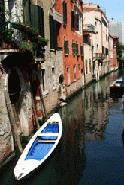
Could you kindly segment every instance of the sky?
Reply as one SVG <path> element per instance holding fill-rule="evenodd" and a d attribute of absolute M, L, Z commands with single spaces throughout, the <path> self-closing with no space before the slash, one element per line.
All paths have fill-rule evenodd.
<path fill-rule="evenodd" d="M 86 2 L 91 2 L 97 4 L 105 11 L 108 18 L 110 21 L 113 17 L 114 20 L 124 22 L 124 0 L 86 0 L 82 1 L 85 3 Z"/>

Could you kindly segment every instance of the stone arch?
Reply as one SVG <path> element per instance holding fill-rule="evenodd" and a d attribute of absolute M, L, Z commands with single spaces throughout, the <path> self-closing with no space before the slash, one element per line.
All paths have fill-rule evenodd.
<path fill-rule="evenodd" d="M 23 77 L 23 75 L 21 71 L 18 67 L 13 67 L 13 68 L 8 70 L 8 78 L 6 75 L 6 81 L 5 83 L 7 87 L 9 96 L 10 96 L 11 103 L 14 104 L 14 108 L 16 109 L 16 113 L 18 114 L 18 117 L 20 125 L 20 129 L 22 133 L 22 135 L 27 136 L 29 135 L 29 124 L 32 113 L 32 96 L 30 91 L 30 87 L 28 87 L 28 83 L 26 83 Z M 13 78 L 17 78 L 17 79 L 16 83 L 11 86 L 12 85 L 8 83 L 12 83 Z M 14 96 L 14 90 L 17 90 L 17 94 L 16 92 Z M 10 91 L 11 89 L 12 91 L 12 92 Z M 14 72 L 15 74 L 12 73 Z M 19 82 L 19 86 L 18 84 Z"/>
<path fill-rule="evenodd" d="M 18 74 L 16 69 L 14 68 L 12 68 L 8 76 L 8 91 L 10 98 L 12 104 L 14 104 L 19 100 L 21 88 L 19 75 Z"/>

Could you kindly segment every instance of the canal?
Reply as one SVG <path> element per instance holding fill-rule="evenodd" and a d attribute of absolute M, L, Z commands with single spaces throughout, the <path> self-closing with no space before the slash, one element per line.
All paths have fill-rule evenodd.
<path fill-rule="evenodd" d="M 122 130 L 124 127 L 124 113 L 121 106 L 121 99 L 114 99 L 110 98 L 109 87 L 112 81 L 122 75 L 122 73 L 115 72 L 108 75 L 104 78 L 98 82 L 88 86 L 88 87 L 70 99 L 67 105 L 59 110 L 63 121 L 63 133 L 62 138 L 57 148 L 46 162 L 36 171 L 32 175 L 25 179 L 17 182 L 14 178 L 13 171 L 15 165 L 18 158 L 18 155 L 7 165 L 4 167 L 0 173 L 0 185 L 68 185 L 124 185 L 124 149 L 122 141 Z"/>

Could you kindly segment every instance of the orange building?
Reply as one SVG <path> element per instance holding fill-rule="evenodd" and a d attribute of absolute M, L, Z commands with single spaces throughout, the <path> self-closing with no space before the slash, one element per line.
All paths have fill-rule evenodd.
<path fill-rule="evenodd" d="M 57 38 L 57 44 L 59 48 L 62 48 L 63 57 L 64 77 L 66 87 L 68 95 L 72 94 L 81 88 L 83 84 L 83 36 L 83 4 L 81 0 L 64 0 L 62 1 L 56 0 L 55 10 L 63 14 L 63 23 L 61 24 Z"/>

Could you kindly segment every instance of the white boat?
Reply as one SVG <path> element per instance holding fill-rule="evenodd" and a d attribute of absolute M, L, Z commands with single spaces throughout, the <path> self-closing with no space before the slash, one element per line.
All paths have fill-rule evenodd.
<path fill-rule="evenodd" d="M 31 172 L 39 167 L 50 155 L 54 150 L 59 142 L 60 139 L 62 135 L 62 121 L 60 116 L 58 113 L 54 113 L 39 129 L 33 136 L 29 141 L 19 159 L 14 169 L 14 174 L 16 179 L 19 180 L 26 176 L 27 175 Z"/>

